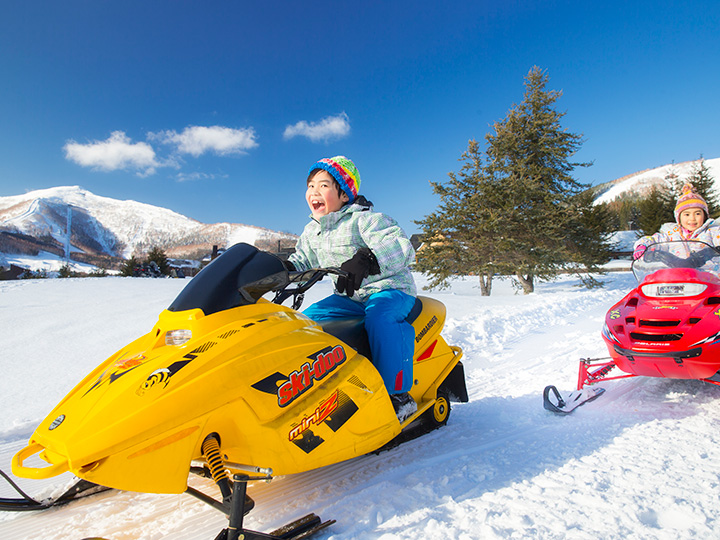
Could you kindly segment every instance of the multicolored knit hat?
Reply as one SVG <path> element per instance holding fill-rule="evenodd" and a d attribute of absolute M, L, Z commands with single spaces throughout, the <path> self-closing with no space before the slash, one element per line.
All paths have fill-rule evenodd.
<path fill-rule="evenodd" d="M 698 193 L 694 192 L 693 187 L 690 183 L 686 183 L 682 189 L 681 195 L 678 199 L 674 212 L 677 223 L 680 223 L 680 213 L 685 210 L 692 208 L 697 208 L 702 209 L 705 213 L 706 219 L 709 214 L 708 206 L 705 200 Z"/>
<path fill-rule="evenodd" d="M 336 156 L 331 158 L 324 158 L 318 161 L 310 168 L 308 178 L 316 170 L 321 169 L 326 171 L 337 181 L 341 188 L 348 196 L 351 203 L 355 200 L 358 194 L 361 182 L 359 173 L 353 162 L 349 159 L 343 156 Z"/>

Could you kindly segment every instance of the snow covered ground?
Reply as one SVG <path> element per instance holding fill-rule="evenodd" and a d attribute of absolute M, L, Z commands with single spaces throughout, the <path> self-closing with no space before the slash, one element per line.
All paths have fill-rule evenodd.
<path fill-rule="evenodd" d="M 449 291 L 424 293 L 442 300 L 448 308 L 447 341 L 463 348 L 470 403 L 454 404 L 448 426 L 392 450 L 250 487 L 257 506 L 246 519 L 246 526 L 267 532 L 310 511 L 338 522 L 316 537 L 322 540 L 471 539 L 708 539 L 720 536 L 720 387 L 698 382 L 640 378 L 605 383 L 606 395 L 563 418 L 544 411 L 540 394 L 547 383 L 569 392 L 575 386 L 578 358 L 607 355 L 599 333 L 606 310 L 635 284 L 630 272 L 614 272 L 605 277 L 606 287 L 595 290 L 580 289 L 572 277 L 540 285 L 532 296 L 515 295 L 508 282 L 496 282 L 492 297 L 481 297 L 474 279 L 457 280 Z M 0 357 L 0 468 L 9 473 L 11 456 L 24 445 L 36 425 L 88 370 L 130 340 L 147 331 L 187 280 L 104 278 L 0 282 L 0 326 L 2 350 Z M 100 536 L 114 540 L 212 539 L 226 523 L 222 514 L 187 496 L 107 492 L 59 508 L 32 514 L 0 513 L 0 539 L 73 539 Z M 44 497 L 57 487 L 57 481 L 17 480 L 29 493 Z M 308 293 L 306 304 L 331 292 L 329 282 Z M 14 495 L 8 487 L 0 484 L 0 497 Z"/>

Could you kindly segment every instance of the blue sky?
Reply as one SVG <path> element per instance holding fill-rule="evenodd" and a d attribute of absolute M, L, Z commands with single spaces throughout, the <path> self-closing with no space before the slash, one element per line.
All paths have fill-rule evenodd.
<path fill-rule="evenodd" d="M 548 71 L 550 89 L 564 92 L 557 109 L 566 112 L 562 125 L 586 139 L 576 160 L 595 162 L 591 168 L 576 170 L 575 177 L 592 185 L 666 163 L 720 157 L 720 69 L 720 4 L 715 1 L 678 1 L 484 0 L 460 2 L 291 1 L 67 0 L 6 2 L 0 8 L 0 197 L 60 185 L 78 185 L 102 196 L 162 206 L 206 223 L 228 221 L 299 233 L 309 218 L 304 198 L 306 171 L 318 158 L 343 154 L 354 160 L 362 176 L 361 192 L 412 234 L 419 231 L 414 222 L 435 210 L 439 202 L 428 181 L 445 181 L 470 139 L 481 140 L 523 95 L 525 74 L 536 65 Z"/>

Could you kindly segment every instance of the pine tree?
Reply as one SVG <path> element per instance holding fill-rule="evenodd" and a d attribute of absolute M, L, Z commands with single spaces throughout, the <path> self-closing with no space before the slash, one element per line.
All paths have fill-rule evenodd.
<path fill-rule="evenodd" d="M 121 275 L 127 277 L 132 277 L 134 274 L 134 269 L 138 266 L 139 262 L 135 256 L 131 256 L 130 258 L 126 260 L 121 269 Z"/>
<path fill-rule="evenodd" d="M 682 188 L 685 182 L 680 177 L 677 172 L 677 169 L 673 160 L 667 173 L 664 178 L 665 183 L 663 187 L 659 188 L 659 193 L 670 213 L 673 217 L 672 221 L 674 221 L 674 209 L 677 199 L 682 195 Z"/>
<path fill-rule="evenodd" d="M 151 248 L 147 255 L 147 262 L 155 262 L 158 266 L 160 270 L 163 275 L 169 275 L 169 266 L 167 258 L 165 252 L 160 248 L 156 246 L 156 247 Z"/>
<path fill-rule="evenodd" d="M 701 156 L 699 160 L 694 163 L 690 176 L 686 180 L 693 185 L 695 191 L 703 197 L 708 205 L 710 217 L 717 217 L 720 212 L 718 201 L 714 186 L 714 179 L 710 173 L 710 171 L 705 162 L 704 158 Z"/>
<path fill-rule="evenodd" d="M 675 198 L 674 191 L 670 186 L 664 187 L 654 186 L 649 194 L 645 197 L 639 200 L 637 204 L 639 212 L 638 219 L 638 227 L 642 235 L 651 235 L 658 231 L 663 224 L 669 222 L 674 222 L 674 212 Z"/>
<path fill-rule="evenodd" d="M 482 153 L 478 143 L 472 139 L 460 159 L 463 164 L 458 173 L 449 173 L 449 181 L 444 184 L 431 182 L 434 192 L 441 196 L 441 203 L 437 211 L 416 222 L 422 229 L 423 243 L 417 254 L 417 269 L 430 275 L 431 279 L 429 288 L 447 286 L 450 278 L 459 274 L 473 274 L 479 277 L 482 296 L 487 296 L 491 293 L 493 276 L 500 269 L 496 262 L 498 246 L 495 230 L 501 217 L 496 211 L 498 203 L 494 185 L 485 172 Z"/>
<path fill-rule="evenodd" d="M 588 187 L 575 180 L 571 174 L 576 167 L 591 165 L 569 161 L 582 145 L 581 136 L 564 130 L 559 122 L 564 115 L 553 108 L 562 93 L 558 91 L 547 91 L 548 75 L 537 67 L 533 67 L 526 77 L 524 100 L 519 104 L 512 107 L 505 119 L 494 125 L 495 133 L 486 135 L 488 163 L 487 172 L 499 187 L 498 192 L 502 194 L 499 210 L 503 217 L 503 228 L 496 233 L 502 235 L 504 248 L 503 262 L 512 267 L 516 278 L 525 293 L 533 292 L 536 279 L 551 279 L 561 271 L 569 260 L 577 260 L 580 256 L 575 251 L 583 242 L 575 235 L 584 228 L 580 224 L 584 210 L 571 200 Z"/>
<path fill-rule="evenodd" d="M 452 275 L 473 274 L 480 276 L 482 294 L 490 294 L 494 274 L 514 275 L 526 293 L 533 291 L 535 279 L 550 279 L 562 271 L 581 268 L 589 272 L 598 270 L 598 265 L 609 259 L 610 247 L 607 239 L 614 217 L 606 205 L 594 206 L 592 192 L 570 176 L 575 167 L 589 164 L 571 162 L 570 158 L 581 146 L 580 136 L 568 132 L 559 125 L 563 114 L 552 109 L 561 92 L 546 91 L 547 77 L 539 68 L 533 68 L 526 77 L 525 101 L 513 107 L 503 121 L 495 124 L 495 133 L 486 136 L 486 152 L 482 152 L 478 143 L 472 139 L 460 159 L 463 165 L 458 173 L 450 173 L 447 184 L 430 183 L 442 201 L 437 211 L 417 223 L 422 226 L 424 243 L 418 252 L 418 269 L 432 275 L 430 286 L 445 286 Z M 598 284 L 589 275 L 581 278 L 590 287 Z"/>
<path fill-rule="evenodd" d="M 594 198 L 592 190 L 587 190 L 569 199 L 575 218 L 568 221 L 571 234 L 568 235 L 568 261 L 578 264 L 568 266 L 568 269 L 576 273 L 583 283 L 589 288 L 603 285 L 593 277 L 593 273 L 602 275 L 603 271 L 600 266 L 609 260 L 612 247 L 609 242 L 610 232 L 617 230 L 615 226 L 616 218 L 610 210 L 607 204 L 594 204 Z"/>
<path fill-rule="evenodd" d="M 607 207 L 614 217 L 616 223 L 615 228 L 617 230 L 631 230 L 631 208 L 625 199 L 621 196 L 607 203 Z"/>
<path fill-rule="evenodd" d="M 637 200 L 635 196 L 623 194 L 615 199 L 607 203 L 607 209 L 614 217 L 614 221 L 612 226 L 613 230 L 636 230 L 638 226 L 639 213 L 637 207 Z"/>
<path fill-rule="evenodd" d="M 58 274 L 59 279 L 60 278 L 66 278 L 73 277 L 73 274 L 70 266 L 67 262 L 64 265 L 60 267 Z"/>

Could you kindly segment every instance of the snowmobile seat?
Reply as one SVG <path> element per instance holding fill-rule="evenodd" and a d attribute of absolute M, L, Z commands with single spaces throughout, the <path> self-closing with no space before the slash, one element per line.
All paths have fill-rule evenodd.
<path fill-rule="evenodd" d="M 360 317 L 353 318 L 334 319 L 319 322 L 325 332 L 336 337 L 350 346 L 362 355 L 371 360 L 371 352 L 367 332 L 364 325 L 364 318 Z"/>
<path fill-rule="evenodd" d="M 364 323 L 363 317 L 355 317 L 353 318 L 333 319 L 319 322 L 325 332 L 334 336 L 346 343 L 368 359 L 372 360 L 370 345 Z M 405 320 L 411 324 L 417 319 L 422 310 L 422 301 L 416 297 L 413 307 Z"/>
<path fill-rule="evenodd" d="M 420 314 L 422 312 L 423 306 L 421 298 L 416 297 L 413 307 L 408 315 L 405 320 L 409 323 L 413 324 Z"/>

